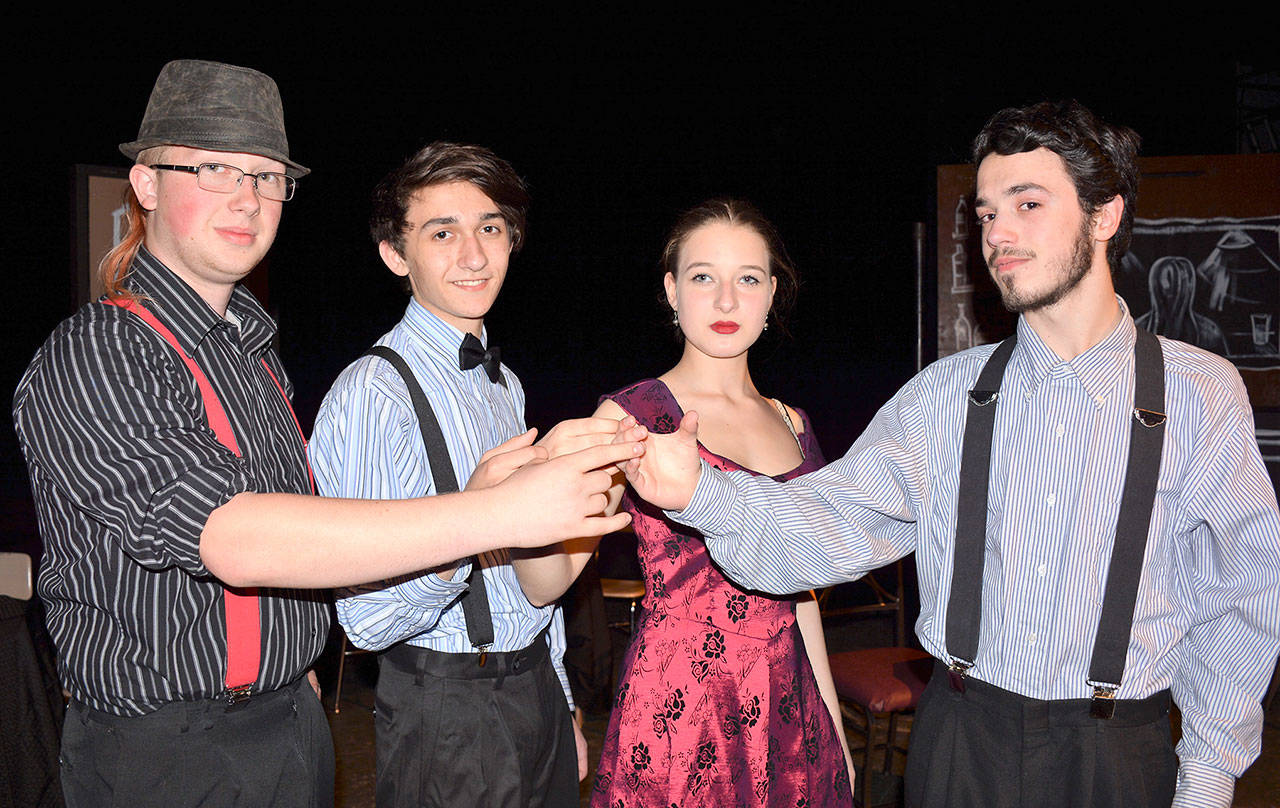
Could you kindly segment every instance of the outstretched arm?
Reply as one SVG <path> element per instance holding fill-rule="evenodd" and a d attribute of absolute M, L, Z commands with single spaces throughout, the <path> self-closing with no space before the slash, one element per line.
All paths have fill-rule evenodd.
<path fill-rule="evenodd" d="M 516 572 L 525 595 L 534 606 L 542 606 L 559 599 L 579 575 L 598 546 L 600 535 L 570 539 L 543 549 L 516 551 L 511 552 L 512 565 Z M 552 430 L 548 437 L 566 425 L 579 424 L 591 426 L 590 434 L 598 435 L 597 427 L 608 425 L 608 440 L 612 441 L 617 433 L 632 441 L 645 435 L 643 428 L 635 428 L 635 420 L 611 400 L 604 400 L 592 418 L 563 423 Z M 611 516 L 615 514 L 625 486 L 621 472 L 615 472 L 608 491 L 604 515 Z"/>
<path fill-rule="evenodd" d="M 603 515 L 613 481 L 611 467 L 643 453 L 643 444 L 630 441 L 594 447 L 550 460 L 542 447 L 524 446 L 507 460 L 520 467 L 502 483 L 485 489 L 401 501 L 332 499 L 280 493 L 240 493 L 211 513 L 200 537 L 200 555 L 206 567 L 221 580 L 233 586 L 324 588 L 352 585 L 425 569 L 500 547 L 539 547 L 569 536 L 598 535 L 623 529 L 630 521 L 629 514 Z"/>

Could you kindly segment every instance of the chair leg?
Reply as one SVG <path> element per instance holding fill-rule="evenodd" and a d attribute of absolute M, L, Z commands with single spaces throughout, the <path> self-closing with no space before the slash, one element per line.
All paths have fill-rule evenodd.
<path fill-rule="evenodd" d="M 890 713 L 889 717 L 885 748 L 885 755 L 883 771 L 887 774 L 892 773 L 892 756 L 895 748 L 898 713 Z"/>
<path fill-rule="evenodd" d="M 344 634 L 340 650 L 339 660 L 339 667 L 337 673 L 337 682 L 333 710 L 334 714 L 340 714 L 340 709 L 341 697 L 347 647 L 347 640 Z"/>
<path fill-rule="evenodd" d="M 863 808 L 868 808 L 871 804 L 871 762 L 873 749 L 875 745 L 875 723 L 873 714 L 867 709 L 859 705 L 863 713 L 866 729 L 864 755 L 864 763 L 862 773 L 861 801 Z"/>

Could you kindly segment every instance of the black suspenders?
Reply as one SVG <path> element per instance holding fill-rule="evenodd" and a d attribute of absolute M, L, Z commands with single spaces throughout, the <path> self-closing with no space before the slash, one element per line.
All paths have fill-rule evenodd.
<path fill-rule="evenodd" d="M 378 356 L 390 362 L 404 380 L 416 413 L 422 438 L 427 451 L 431 471 L 437 493 L 451 493 L 459 490 L 444 436 L 428 400 L 407 363 L 397 352 L 385 346 L 374 345 L 364 355 Z M 472 571 L 467 580 L 469 587 L 460 598 L 463 609 L 469 640 L 481 653 L 480 665 L 484 664 L 485 651 L 494 641 L 493 625 L 485 585 L 478 558 L 472 558 Z"/>
<path fill-rule="evenodd" d="M 1114 711 L 1114 698 L 1122 678 L 1157 483 L 1165 426 L 1163 353 L 1157 337 L 1138 328 L 1135 350 L 1134 406 L 1124 487 L 1088 680 L 1093 689 L 1093 716 L 1110 719 Z M 1002 377 L 1017 340 L 1015 335 L 1000 344 L 984 366 L 974 390 L 970 390 L 960 469 L 952 579 L 946 619 L 946 643 L 952 687 L 964 691 L 964 679 L 978 652 L 992 436 Z"/>

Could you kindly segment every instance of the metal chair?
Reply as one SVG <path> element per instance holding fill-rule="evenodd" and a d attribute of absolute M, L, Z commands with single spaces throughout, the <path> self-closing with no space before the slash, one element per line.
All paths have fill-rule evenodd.
<path fill-rule="evenodd" d="M 881 718 L 887 719 L 884 749 L 883 775 L 891 774 L 894 749 L 906 753 L 905 746 L 895 745 L 898 715 L 914 710 L 932 672 L 933 660 L 925 651 L 905 646 L 904 581 L 903 561 L 881 571 L 893 576 L 896 585 L 891 591 L 870 574 L 864 579 L 874 594 L 874 602 L 844 609 L 832 609 L 829 614 L 883 615 L 893 618 L 895 645 L 838 652 L 829 656 L 832 673 L 846 727 L 862 735 L 865 740 L 861 775 L 857 790 L 863 807 L 872 805 L 872 756 L 877 747 L 877 724 Z M 818 599 L 821 605 L 829 595 L 829 589 Z"/>
<path fill-rule="evenodd" d="M 643 581 L 630 579 L 602 578 L 600 580 L 603 597 L 606 599 L 623 600 L 629 601 L 629 621 L 627 625 L 630 633 L 634 634 L 635 629 L 636 611 L 638 603 L 643 597 L 645 593 L 645 586 Z M 621 627 L 621 623 L 610 627 Z"/>

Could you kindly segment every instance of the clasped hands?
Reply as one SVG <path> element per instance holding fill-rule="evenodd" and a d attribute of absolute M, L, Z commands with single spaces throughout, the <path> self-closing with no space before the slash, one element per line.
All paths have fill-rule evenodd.
<path fill-rule="evenodd" d="M 639 496 L 666 510 L 683 510 L 692 496 L 700 470 L 697 446 L 697 414 L 690 411 L 675 432 L 666 435 L 651 433 L 630 416 L 620 419 L 593 417 L 561 421 L 536 443 L 537 429 L 529 430 L 485 452 L 466 485 L 468 492 L 499 487 L 504 493 L 503 505 L 531 516 L 529 535 L 515 535 L 511 546 L 535 547 L 568 537 L 603 534 L 624 529 L 631 518 L 624 512 L 605 517 L 606 493 L 621 472 Z"/>

